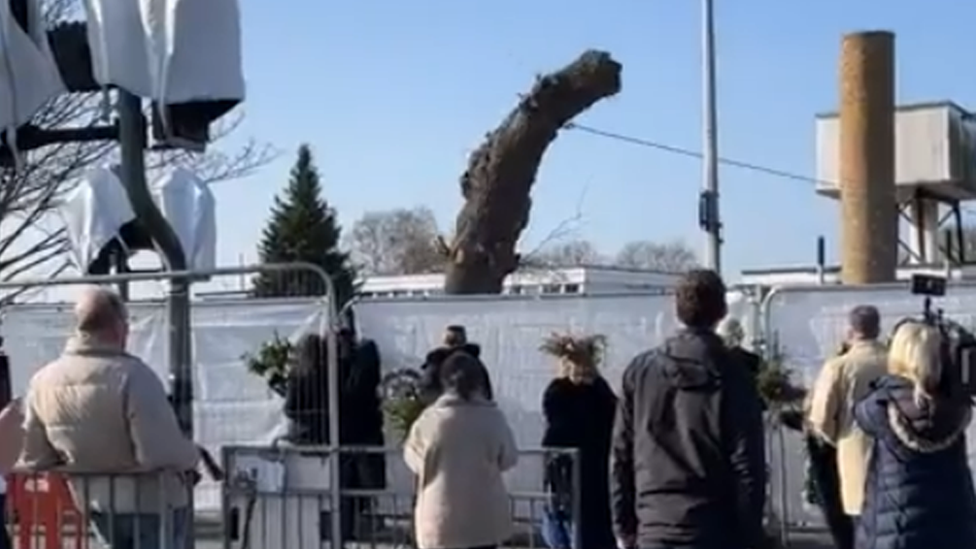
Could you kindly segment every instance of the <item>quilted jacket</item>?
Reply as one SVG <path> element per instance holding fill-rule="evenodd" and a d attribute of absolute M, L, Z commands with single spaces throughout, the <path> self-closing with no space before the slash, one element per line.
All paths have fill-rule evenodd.
<path fill-rule="evenodd" d="M 157 512 L 164 500 L 169 506 L 178 507 L 187 504 L 188 488 L 184 473 L 195 468 L 199 455 L 195 445 L 182 434 L 161 381 L 147 365 L 137 358 L 122 351 L 99 345 L 88 338 L 70 339 L 62 356 L 39 370 L 30 381 L 25 401 L 25 434 L 21 465 L 34 470 L 57 468 L 69 474 L 74 497 L 79 508 L 89 504 L 97 509 L 121 512 Z M 108 477 L 102 473 L 120 473 L 122 477 Z M 134 478 L 134 472 L 153 471 Z"/>
<path fill-rule="evenodd" d="M 926 401 L 916 404 L 911 383 L 903 378 L 885 376 L 878 380 L 873 391 L 855 407 L 855 417 L 862 430 L 874 439 L 865 489 L 865 500 L 856 535 L 856 549 L 953 549 L 976 548 L 976 496 L 967 460 L 965 431 L 972 417 L 971 407 L 966 402 Z"/>

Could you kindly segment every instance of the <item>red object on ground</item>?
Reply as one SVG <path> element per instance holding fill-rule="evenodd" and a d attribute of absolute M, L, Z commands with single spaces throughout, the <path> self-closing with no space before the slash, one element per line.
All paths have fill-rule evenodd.
<path fill-rule="evenodd" d="M 64 540 L 73 538 L 75 549 L 85 549 L 88 545 L 88 525 L 85 519 L 75 506 L 65 478 L 60 475 L 52 473 L 40 473 L 36 474 L 12 474 L 7 476 L 7 491 L 6 504 L 9 524 L 13 525 L 12 532 L 15 536 L 18 549 L 64 549 Z"/>

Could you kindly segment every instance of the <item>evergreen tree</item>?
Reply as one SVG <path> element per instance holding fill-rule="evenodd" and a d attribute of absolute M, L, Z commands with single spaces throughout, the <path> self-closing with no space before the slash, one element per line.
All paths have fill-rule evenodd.
<path fill-rule="evenodd" d="M 263 232 L 258 251 L 262 264 L 304 262 L 320 266 L 330 275 L 335 286 L 339 308 L 354 295 L 355 271 L 351 266 L 348 255 L 339 249 L 341 230 L 334 211 L 321 196 L 321 188 L 318 171 L 314 164 L 310 148 L 304 144 L 299 147 L 297 161 L 291 171 L 289 184 L 282 194 L 276 196 L 269 221 Z M 279 297 L 325 295 L 326 289 L 320 277 L 309 271 L 262 272 L 254 279 L 254 294 L 261 297 Z"/>

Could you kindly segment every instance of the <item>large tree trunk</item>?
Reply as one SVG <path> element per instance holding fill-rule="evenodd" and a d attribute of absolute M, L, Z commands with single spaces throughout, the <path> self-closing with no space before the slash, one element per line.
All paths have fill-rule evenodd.
<path fill-rule="evenodd" d="M 470 157 L 468 168 L 461 179 L 461 189 L 465 202 L 457 217 L 453 241 L 446 251 L 448 255 L 445 284 L 446 294 L 493 294 L 501 292 L 504 278 L 518 267 L 517 241 L 528 223 L 531 204 L 530 191 L 544 153 L 561 128 L 595 103 L 620 91 L 622 66 L 606 52 L 588 50 L 572 63 L 556 72 L 540 77 L 532 89 L 502 123 Z"/>

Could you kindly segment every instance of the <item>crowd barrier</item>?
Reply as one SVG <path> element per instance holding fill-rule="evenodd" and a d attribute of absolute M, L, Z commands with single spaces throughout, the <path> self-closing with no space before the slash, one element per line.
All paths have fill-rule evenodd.
<path fill-rule="evenodd" d="M 14 549 L 83 549 L 107 547 L 113 549 L 185 549 L 193 544 L 193 518 L 190 507 L 195 476 L 186 473 L 158 472 L 131 474 L 113 474 L 48 471 L 37 472 L 23 471 L 7 475 L 6 506 L 6 532 Z"/>
<path fill-rule="evenodd" d="M 229 549 L 317 549 L 328 541 L 333 548 L 342 543 L 371 547 L 413 547 L 412 517 L 415 492 L 411 479 L 397 476 L 387 479 L 387 487 L 366 488 L 340 487 L 340 513 L 333 515 L 332 488 L 328 471 L 329 460 L 337 456 L 344 467 L 359 458 L 373 455 L 391 462 L 388 471 L 406 471 L 399 448 L 342 447 L 337 452 L 325 447 L 291 447 L 280 445 L 267 447 L 228 447 L 223 450 L 223 466 L 227 474 L 223 492 L 224 548 Z M 517 530 L 506 546 L 535 547 L 540 545 L 539 530 L 552 494 L 541 484 L 535 491 L 509 491 L 510 508 Z M 505 477 L 524 473 L 528 469 L 543 469 L 548 458 L 565 455 L 573 462 L 572 515 L 574 519 L 579 516 L 578 460 L 574 451 L 551 449 L 522 449 L 518 466 Z M 339 517 L 339 530 L 333 528 L 334 516 Z"/>

